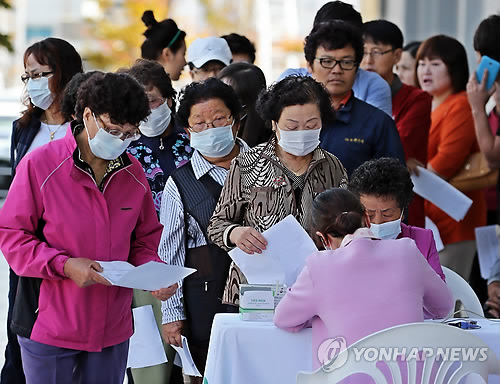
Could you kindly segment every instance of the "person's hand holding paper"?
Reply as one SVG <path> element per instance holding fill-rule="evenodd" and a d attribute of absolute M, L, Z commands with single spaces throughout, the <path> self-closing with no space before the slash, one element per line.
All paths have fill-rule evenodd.
<path fill-rule="evenodd" d="M 177 282 L 196 271 L 195 269 L 161 263 L 152 261 L 137 267 L 123 261 L 114 261 L 110 262 L 98 261 L 102 268 L 102 272 L 96 272 L 114 285 L 130 288 L 152 291 L 153 296 L 161 300 L 166 300 L 171 297 L 177 288 Z"/>
<path fill-rule="evenodd" d="M 305 264 L 305 259 L 317 249 L 313 241 L 292 215 L 289 215 L 283 220 L 261 234 L 267 241 L 267 247 L 261 251 L 263 253 L 250 255 L 237 247 L 228 253 L 241 270 L 250 284 L 266 284 L 279 282 L 291 286 L 294 282 Z"/>
<path fill-rule="evenodd" d="M 266 248 L 267 242 L 263 235 L 252 227 L 235 227 L 231 232 L 229 237 L 231 242 L 244 252 L 251 255 L 255 253 L 261 254 Z"/>

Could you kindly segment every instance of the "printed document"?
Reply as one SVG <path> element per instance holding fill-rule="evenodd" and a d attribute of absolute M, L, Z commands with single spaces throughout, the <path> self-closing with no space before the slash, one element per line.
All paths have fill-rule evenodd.
<path fill-rule="evenodd" d="M 103 267 L 103 272 L 97 272 L 112 284 L 117 286 L 152 291 L 167 287 L 180 281 L 197 270 L 189 268 L 152 261 L 136 267 L 127 262 L 121 261 L 111 261 L 111 262 L 97 261 Z"/>
<path fill-rule="evenodd" d="M 478 227 L 475 230 L 476 241 L 481 275 L 486 281 L 490 278 L 493 265 L 495 264 L 500 257 L 500 249 L 498 237 L 500 233 L 500 225 L 492 225 L 488 226 Z"/>
<path fill-rule="evenodd" d="M 127 367 L 134 368 L 141 368 L 161 364 L 168 361 L 165 352 L 162 342 L 161 336 L 156 323 L 151 304 L 133 309 L 134 327 L 134 333 L 130 339 Z"/>
<path fill-rule="evenodd" d="M 192 358 L 189 348 L 188 342 L 186 336 L 181 336 L 182 348 L 177 346 L 171 345 L 177 352 L 175 359 L 173 363 L 183 368 L 184 375 L 202 377 Z"/>
<path fill-rule="evenodd" d="M 434 204 L 455 220 L 460 221 L 464 218 L 472 204 L 472 200 L 439 176 L 432 172 L 419 166 L 419 177 L 412 173 L 411 178 L 414 185 L 413 191 L 420 196 Z"/>
<path fill-rule="evenodd" d="M 260 254 L 249 255 L 238 248 L 231 250 L 229 254 L 235 263 L 242 271 L 250 284 L 273 284 L 278 282 L 287 285 L 288 287 L 292 286 L 305 265 L 305 261 L 307 257 L 318 250 L 313 241 L 307 233 L 293 216 L 289 215 L 283 220 L 262 233 L 268 244 L 266 249 Z"/>

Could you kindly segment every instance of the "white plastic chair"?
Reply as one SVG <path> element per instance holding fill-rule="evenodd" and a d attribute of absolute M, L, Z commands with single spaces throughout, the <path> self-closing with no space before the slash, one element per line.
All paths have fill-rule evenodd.
<path fill-rule="evenodd" d="M 464 376 L 471 374 L 467 379 L 467 383 L 487 383 L 488 374 L 500 374 L 500 364 L 494 352 L 479 338 L 465 331 L 452 326 L 439 323 L 425 323 L 421 322 L 397 326 L 377 332 L 362 339 L 338 354 L 336 362 L 341 361 L 347 357 L 346 363 L 328 373 L 322 367 L 313 373 L 299 372 L 297 378 L 297 384 L 330 384 L 337 383 L 355 373 L 363 373 L 368 375 L 378 384 L 391 383 L 391 378 L 387 381 L 381 370 L 376 365 L 379 359 L 386 363 L 394 384 L 400 384 L 406 381 L 406 376 L 401 371 L 401 367 L 406 365 L 408 374 L 408 384 L 415 384 L 417 377 L 417 364 L 416 359 L 408 359 L 408 361 L 387 361 L 379 354 L 377 360 L 368 361 L 363 359 L 357 360 L 353 349 L 370 348 L 379 351 L 383 348 L 396 348 L 400 351 L 405 347 L 408 352 L 416 348 L 420 351 L 432 348 L 433 356 L 425 356 L 422 370 L 421 383 L 426 384 L 431 382 L 432 377 L 431 373 L 434 365 L 438 365 L 434 384 L 457 384 Z M 483 361 L 465 361 L 470 359 L 463 359 L 459 362 L 447 361 L 437 359 L 438 348 L 486 348 L 487 359 Z"/>
<path fill-rule="evenodd" d="M 443 266 L 442 269 L 444 273 L 446 278 L 446 282 L 450 290 L 455 301 L 460 301 L 465 309 L 471 311 L 484 317 L 484 314 L 482 306 L 477 296 L 473 290 L 468 283 L 458 274 L 452 270 L 448 268 Z M 472 313 L 466 312 L 469 317 L 478 317 Z M 454 308 L 448 315 L 447 317 L 451 316 L 454 311 Z"/>

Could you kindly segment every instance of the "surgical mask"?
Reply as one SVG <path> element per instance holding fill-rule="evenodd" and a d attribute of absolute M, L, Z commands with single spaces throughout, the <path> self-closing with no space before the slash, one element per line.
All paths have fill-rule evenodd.
<path fill-rule="evenodd" d="M 403 215 L 403 211 L 399 219 L 384 223 L 380 224 L 371 224 L 369 229 L 371 230 L 375 237 L 382 239 L 396 239 L 401 232 L 401 219 Z"/>
<path fill-rule="evenodd" d="M 113 160 L 119 157 L 127 148 L 133 140 L 133 138 L 130 138 L 123 140 L 117 136 L 112 135 L 99 126 L 96 119 L 94 115 L 93 116 L 94 120 L 98 129 L 98 131 L 94 137 L 95 138 L 90 139 L 90 135 L 87 127 L 84 120 L 84 125 L 87 131 L 89 145 L 92 152 L 96 157 L 106 160 Z"/>
<path fill-rule="evenodd" d="M 282 130 L 278 127 L 279 132 L 280 136 L 278 143 L 286 152 L 296 156 L 303 156 L 307 155 L 312 152 L 317 148 L 320 143 L 319 137 L 321 129 L 301 130 L 290 131 L 286 130 Z"/>
<path fill-rule="evenodd" d="M 191 132 L 190 145 L 199 151 L 202 155 L 215 158 L 218 157 L 223 157 L 229 154 L 235 146 L 235 139 L 233 135 L 232 129 L 234 122 L 233 120 L 233 124 L 226 126 L 207 129 L 201 132 Z"/>
<path fill-rule="evenodd" d="M 156 108 L 152 110 L 146 121 L 141 123 L 139 129 L 144 136 L 149 137 L 155 137 L 160 135 L 164 133 L 170 123 L 171 119 L 171 111 L 168 105 L 167 101 Z"/>
<path fill-rule="evenodd" d="M 41 109 L 46 110 L 51 106 L 54 100 L 54 96 L 51 91 L 49 87 L 49 78 L 43 76 L 36 80 L 29 78 L 27 85 L 27 91 L 33 105 Z"/>

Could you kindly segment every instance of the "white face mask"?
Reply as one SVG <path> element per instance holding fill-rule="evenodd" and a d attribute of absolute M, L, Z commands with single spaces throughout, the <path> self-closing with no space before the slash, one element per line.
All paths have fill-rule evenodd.
<path fill-rule="evenodd" d="M 370 224 L 370 229 L 375 236 L 376 237 L 382 239 L 396 239 L 401 232 L 401 219 L 403 215 L 403 211 L 399 219 L 384 223 L 380 224 Z"/>
<path fill-rule="evenodd" d="M 312 152 L 317 148 L 320 143 L 319 139 L 321 128 L 317 129 L 305 130 L 297 130 L 293 131 L 283 130 L 278 127 L 279 132 L 280 136 L 278 143 L 286 152 L 296 156 L 305 156 Z"/>
<path fill-rule="evenodd" d="M 171 111 L 168 105 L 167 101 L 156 108 L 152 110 L 146 121 L 140 124 L 139 129 L 142 134 L 147 137 L 155 137 L 160 135 L 164 133 L 170 123 L 171 119 Z"/>
<path fill-rule="evenodd" d="M 93 117 L 97 127 L 98 127 L 98 131 L 94 137 L 95 138 L 90 139 L 90 135 L 87 127 L 84 120 L 84 125 L 87 131 L 89 145 L 92 152 L 96 157 L 106 160 L 113 160 L 119 157 L 127 148 L 133 140 L 132 138 L 127 139 L 123 140 L 117 136 L 112 135 L 100 127 L 97 123 L 95 115 L 93 113 Z"/>
<path fill-rule="evenodd" d="M 235 138 L 233 135 L 232 129 L 234 122 L 231 125 L 207 129 L 201 132 L 191 132 L 190 145 L 199 151 L 202 155 L 215 158 L 218 157 L 223 157 L 229 154 L 235 146 Z"/>
<path fill-rule="evenodd" d="M 49 87 L 49 78 L 43 76 L 36 80 L 29 78 L 27 85 L 27 91 L 33 105 L 41 109 L 46 110 L 51 106 L 54 100 L 54 96 L 51 91 Z"/>

